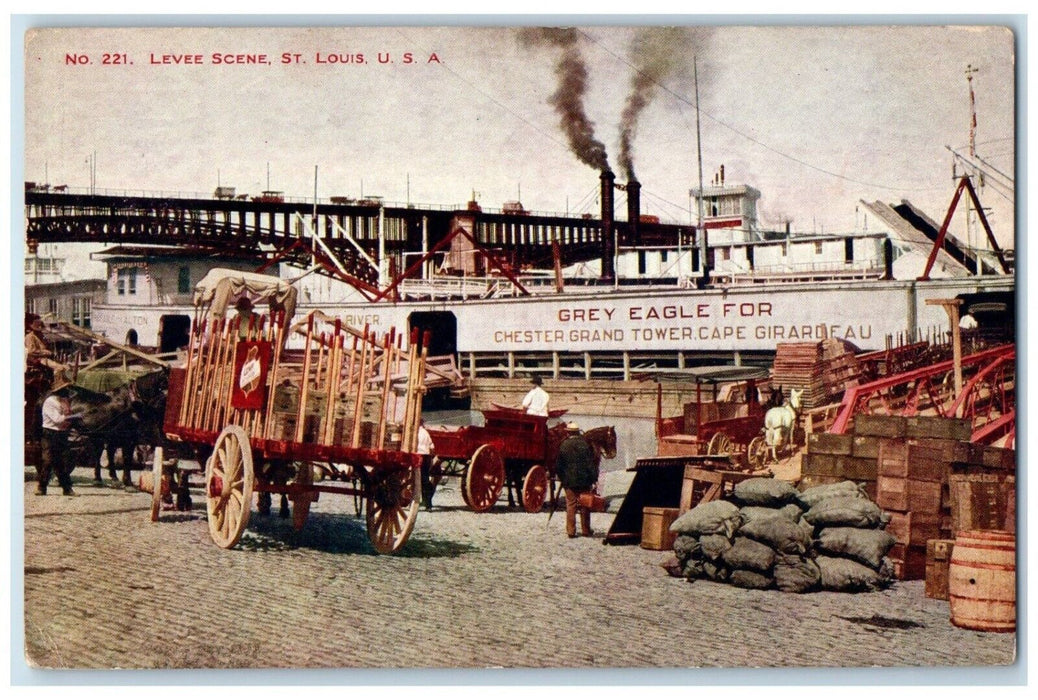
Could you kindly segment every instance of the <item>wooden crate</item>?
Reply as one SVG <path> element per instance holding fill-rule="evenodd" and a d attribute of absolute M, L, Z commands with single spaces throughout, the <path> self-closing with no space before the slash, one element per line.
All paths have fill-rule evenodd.
<path fill-rule="evenodd" d="M 854 436 L 849 434 L 813 433 L 808 436 L 807 449 L 808 454 L 818 453 L 832 455 L 850 455 L 852 450 Z"/>
<path fill-rule="evenodd" d="M 965 419 L 945 418 L 934 416 L 912 416 L 905 419 L 906 436 L 922 438 L 942 438 L 963 441 L 969 441 L 972 433 L 972 426 L 971 421 Z"/>
<path fill-rule="evenodd" d="M 853 457 L 847 454 L 840 454 L 836 455 L 807 453 L 803 455 L 801 465 L 801 474 L 806 475 L 829 476 L 858 481 L 875 481 L 877 476 L 877 463 L 875 459 Z"/>
<path fill-rule="evenodd" d="M 854 418 L 854 434 L 861 435 L 894 438 L 901 438 L 906 435 L 906 418 L 898 416 L 870 415 L 861 415 Z"/>
<path fill-rule="evenodd" d="M 971 474 L 950 474 L 949 483 L 952 534 L 968 530 L 1004 530 L 1015 533 L 1015 509 L 1016 503 L 1015 476 L 1007 474 L 975 473 Z"/>
<path fill-rule="evenodd" d="M 926 552 L 925 593 L 926 597 L 935 599 L 948 600 L 949 566 L 954 544 L 954 539 L 927 540 Z"/>
<path fill-rule="evenodd" d="M 860 458 L 869 458 L 873 460 L 878 460 L 880 439 L 873 436 L 853 435 L 851 455 Z"/>
<path fill-rule="evenodd" d="M 935 481 L 927 481 L 880 475 L 877 480 L 877 493 L 876 504 L 886 510 L 904 512 L 913 511 L 917 512 L 940 513 L 942 505 L 942 483 Z"/>
<path fill-rule="evenodd" d="M 988 468 L 1004 470 L 1011 472 L 1015 472 L 1016 468 L 1016 455 L 1014 450 L 990 446 L 985 446 L 982 451 L 982 465 Z"/>
<path fill-rule="evenodd" d="M 641 547 L 652 550 L 671 550 L 677 535 L 669 530 L 670 526 L 679 515 L 679 508 L 644 507 L 643 512 Z"/>
<path fill-rule="evenodd" d="M 929 539 L 941 539 L 941 515 L 937 513 L 903 512 L 905 513 L 890 513 L 891 519 L 886 529 L 895 539 L 898 544 L 907 545 L 924 546 Z"/>
<path fill-rule="evenodd" d="M 895 577 L 900 580 L 921 580 L 926 578 L 926 546 L 910 546 L 898 543 L 893 546 L 887 555 L 893 564 Z"/>
<path fill-rule="evenodd" d="M 884 440 L 880 442 L 877 470 L 878 475 L 940 482 L 945 480 L 950 470 L 950 462 L 942 459 L 939 452 L 927 446 L 904 440 Z"/>

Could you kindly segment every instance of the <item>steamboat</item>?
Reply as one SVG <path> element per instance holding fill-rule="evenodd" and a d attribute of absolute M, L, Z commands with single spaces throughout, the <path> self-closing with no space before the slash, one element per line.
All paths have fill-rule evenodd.
<path fill-rule="evenodd" d="M 134 197 L 27 189 L 30 245 L 39 241 L 116 239 L 116 244 L 94 255 L 109 266 L 106 298 L 92 309 L 92 328 L 115 340 L 132 335 L 165 352 L 184 346 L 189 329 L 192 287 L 213 267 L 275 272 L 299 288 L 300 309 L 322 308 L 356 326 L 382 333 L 393 327 L 432 330 L 431 355 L 449 358 L 466 376 L 524 376 L 531 371 L 555 378 L 624 378 L 648 369 L 680 370 L 702 364 L 768 364 L 778 343 L 839 338 L 863 351 L 940 335 L 949 328 L 943 309 L 925 303 L 929 299 L 962 298 L 984 324 L 1012 325 L 1014 283 L 1012 250 L 1002 250 L 982 215 L 988 247 L 969 247 L 948 230 L 956 201 L 968 194 L 976 212 L 983 212 L 969 178 L 963 176 L 942 226 L 909 203 L 862 202 L 864 229 L 843 235 L 761 231 L 755 208 L 761 193 L 751 186 L 725 184 L 723 166 L 710 185 L 689 192 L 705 214 L 697 225 L 668 224 L 640 213 L 640 183 L 617 184 L 611 171 L 601 173 L 600 218 L 539 214 L 511 201 L 500 210 L 486 210 L 474 200 L 455 208 L 391 205 L 378 198 L 293 202 L 279 193 L 249 199 L 219 187 L 214 197 Z M 614 195 L 627 193 L 627 218 L 614 216 Z"/>

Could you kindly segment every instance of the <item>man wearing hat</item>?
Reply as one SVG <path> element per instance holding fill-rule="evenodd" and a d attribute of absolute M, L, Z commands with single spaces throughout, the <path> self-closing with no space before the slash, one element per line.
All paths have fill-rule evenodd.
<path fill-rule="evenodd" d="M 246 339 L 250 334 L 254 336 L 258 333 L 259 323 L 259 316 L 253 312 L 253 305 L 250 299 L 246 296 L 242 296 L 237 301 L 235 307 L 239 321 L 238 332 L 240 341 Z"/>
<path fill-rule="evenodd" d="M 589 537 L 593 535 L 590 524 L 590 511 L 579 503 L 580 495 L 591 491 L 599 476 L 599 470 L 594 449 L 580 434 L 579 426 L 572 422 L 567 424 L 568 437 L 561 443 L 556 461 L 556 470 L 565 493 L 566 503 L 566 531 L 569 538 L 576 537 L 576 516 L 578 509 L 580 513 L 582 535 Z"/>
<path fill-rule="evenodd" d="M 527 393 L 522 402 L 522 407 L 528 414 L 547 417 L 549 413 L 548 407 L 550 398 L 549 394 L 542 388 L 542 381 L 540 377 L 535 375 L 531 379 L 531 383 L 535 386 Z"/>
<path fill-rule="evenodd" d="M 68 439 L 70 422 L 80 415 L 71 413 L 69 397 L 69 387 L 73 384 L 62 371 L 57 374 L 51 390 L 42 407 L 42 427 L 41 454 L 36 495 L 45 495 L 52 472 L 56 475 L 64 495 L 75 496 L 71 480 L 71 469 L 68 465 Z"/>

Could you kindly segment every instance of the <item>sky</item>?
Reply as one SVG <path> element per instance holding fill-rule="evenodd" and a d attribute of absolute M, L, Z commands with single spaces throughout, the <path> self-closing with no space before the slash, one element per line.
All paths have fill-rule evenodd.
<path fill-rule="evenodd" d="M 750 184 L 761 192 L 760 225 L 767 229 L 835 233 L 862 229 L 859 200 L 897 203 L 907 198 L 940 223 L 956 188 L 949 146 L 968 154 L 970 109 L 966 66 L 975 67 L 976 153 L 994 168 L 1012 177 L 1014 164 L 1014 37 L 1008 28 L 993 26 L 744 26 L 626 27 L 592 25 L 546 34 L 518 28 L 410 27 L 235 29 L 49 29 L 25 36 L 25 180 L 75 187 L 103 191 L 207 193 L 220 184 L 252 195 L 268 188 L 305 199 L 317 197 L 377 195 L 393 202 L 459 206 L 474 196 L 487 208 L 518 199 L 531 211 L 598 213 L 598 158 L 604 157 L 621 182 L 627 181 L 626 154 L 641 185 L 643 212 L 681 223 L 691 221 L 689 190 L 698 186 L 696 79 L 698 84 L 703 179 L 708 186 L 723 164 L 726 184 Z M 988 183 L 980 194 L 1002 246 L 1014 239 L 1012 193 Z M 213 54 L 266 55 L 270 64 L 215 64 Z M 600 146 L 594 158 L 579 157 L 571 137 Z M 562 127 L 562 107 L 569 108 L 571 134 Z M 571 68 L 561 89 L 559 65 Z"/>

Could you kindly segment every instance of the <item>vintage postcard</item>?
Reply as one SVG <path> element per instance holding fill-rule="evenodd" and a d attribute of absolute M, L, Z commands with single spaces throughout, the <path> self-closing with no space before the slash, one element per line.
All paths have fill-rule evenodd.
<path fill-rule="evenodd" d="M 524 669 L 678 669 L 701 674 L 737 669 L 923 669 L 940 675 L 969 667 L 977 680 L 1005 678 L 1016 662 L 1016 86 L 1018 40 L 1013 27 L 990 24 L 778 25 L 761 18 L 741 24 L 605 25 L 590 18 L 573 26 L 39 27 L 24 33 L 24 591 L 24 661 L 29 682 L 52 682 L 52 670 L 187 669 Z"/>

